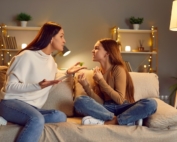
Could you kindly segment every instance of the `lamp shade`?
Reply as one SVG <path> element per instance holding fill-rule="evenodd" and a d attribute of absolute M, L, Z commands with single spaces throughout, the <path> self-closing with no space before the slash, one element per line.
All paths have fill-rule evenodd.
<path fill-rule="evenodd" d="M 65 46 L 64 46 L 63 50 L 62 53 L 63 51 L 63 56 L 68 56 L 66 55 L 70 54 L 71 51 Z"/>
<path fill-rule="evenodd" d="M 177 0 L 174 0 L 173 2 L 171 14 L 170 28 L 171 31 L 177 31 Z"/>

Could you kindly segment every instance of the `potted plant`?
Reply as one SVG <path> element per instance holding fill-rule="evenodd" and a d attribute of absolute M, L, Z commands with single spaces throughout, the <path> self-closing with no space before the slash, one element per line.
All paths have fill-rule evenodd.
<path fill-rule="evenodd" d="M 134 29 L 137 30 L 139 29 L 139 25 L 143 23 L 144 18 L 138 18 L 140 17 L 136 18 L 132 16 L 133 17 L 130 17 L 129 21 L 133 26 Z"/>
<path fill-rule="evenodd" d="M 21 22 L 21 26 L 24 27 L 28 26 L 27 25 L 27 21 L 29 21 L 33 18 L 31 16 L 25 13 L 20 13 L 19 15 L 18 13 L 16 20 L 20 21 Z"/>
<path fill-rule="evenodd" d="M 173 105 L 174 101 L 172 101 L 176 98 L 175 97 L 177 90 L 177 83 L 174 84 L 170 87 L 171 93 L 169 96 L 170 100 L 170 104 Z M 177 80 L 177 77 L 171 77 L 176 80 Z"/>

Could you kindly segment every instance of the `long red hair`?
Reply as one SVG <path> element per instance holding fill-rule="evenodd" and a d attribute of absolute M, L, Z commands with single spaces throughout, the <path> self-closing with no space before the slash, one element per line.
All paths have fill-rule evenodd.
<path fill-rule="evenodd" d="M 34 50 L 32 51 L 40 50 L 44 49 L 50 42 L 52 38 L 53 37 L 63 28 L 58 24 L 54 22 L 46 22 L 41 28 L 37 35 L 32 42 L 27 45 L 27 47 L 21 50 L 16 54 L 18 54 L 24 51 L 25 50 Z"/>
<path fill-rule="evenodd" d="M 118 43 L 114 40 L 110 39 L 102 39 L 98 41 L 102 44 L 102 45 L 106 52 L 107 51 L 109 55 L 109 60 L 112 65 L 113 65 L 113 69 L 114 67 L 115 66 L 119 66 L 123 67 L 126 73 L 126 97 L 125 99 L 131 103 L 135 102 L 134 97 L 134 87 L 133 82 L 129 73 L 127 70 L 127 69 L 123 60 L 119 49 L 120 43 Z"/>

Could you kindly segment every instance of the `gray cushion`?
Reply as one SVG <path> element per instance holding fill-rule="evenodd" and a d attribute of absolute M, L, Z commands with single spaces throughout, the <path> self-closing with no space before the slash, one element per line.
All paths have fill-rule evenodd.
<path fill-rule="evenodd" d="M 48 98 L 46 102 L 43 107 L 43 109 L 54 109 L 59 110 L 63 112 L 68 116 L 73 116 L 73 88 L 73 77 L 71 76 L 61 82 L 55 85 L 51 88 Z M 60 73 L 58 73 L 56 79 L 59 78 L 64 75 L 62 72 Z"/>

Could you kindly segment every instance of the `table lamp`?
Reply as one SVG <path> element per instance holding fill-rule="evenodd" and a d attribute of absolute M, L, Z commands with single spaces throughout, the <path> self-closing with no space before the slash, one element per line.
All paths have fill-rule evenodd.
<path fill-rule="evenodd" d="M 68 56 L 66 55 L 70 54 L 71 51 L 65 46 L 63 47 L 63 51 L 58 51 L 52 54 L 52 55 L 54 58 L 58 55 L 63 56 Z"/>
<path fill-rule="evenodd" d="M 64 47 L 64 48 L 62 52 L 63 56 L 68 56 L 66 55 L 70 54 L 71 51 L 65 46 Z"/>
<path fill-rule="evenodd" d="M 170 28 L 171 31 L 177 31 L 177 0 L 174 0 L 173 2 L 171 14 Z"/>

